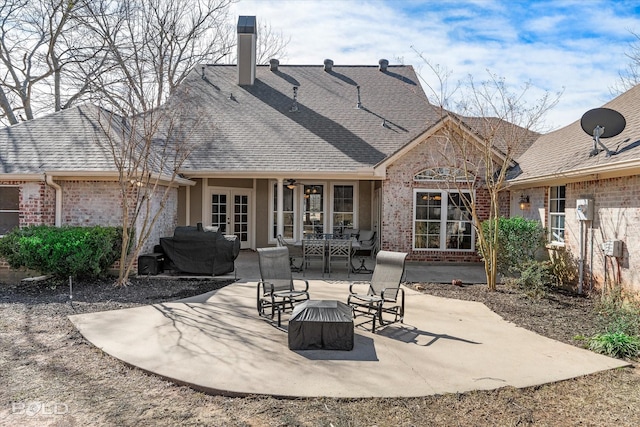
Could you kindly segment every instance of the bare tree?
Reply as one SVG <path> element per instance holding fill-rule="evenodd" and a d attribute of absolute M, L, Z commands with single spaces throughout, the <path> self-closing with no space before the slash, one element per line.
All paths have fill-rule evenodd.
<path fill-rule="evenodd" d="M 218 63 L 235 57 L 235 26 L 231 24 L 230 6 L 234 0 L 190 0 L 178 2 L 171 0 L 7 0 L 0 8 L 0 120 L 11 124 L 34 118 L 37 110 L 58 110 L 86 100 L 105 105 L 124 114 L 133 107 L 135 112 L 147 111 L 163 104 L 193 67 L 200 63 Z M 258 53 L 263 62 L 274 56 L 284 56 L 287 43 L 282 35 L 263 22 L 260 26 Z"/>
<path fill-rule="evenodd" d="M 197 130 L 202 122 L 199 114 L 191 109 L 188 113 L 174 102 L 170 106 L 147 111 L 142 114 L 124 117 L 101 108 L 98 120 L 102 129 L 107 136 L 109 146 L 118 174 L 118 186 L 121 198 L 122 218 L 122 247 L 119 263 L 119 274 L 116 285 L 126 285 L 141 251 L 156 229 L 156 224 L 163 214 L 166 206 L 171 197 L 176 195 L 176 187 L 180 178 L 178 171 L 195 146 L 190 135 Z"/>
<path fill-rule="evenodd" d="M 54 74 L 58 81 L 65 54 L 60 50 L 62 34 L 68 24 L 75 2 L 60 0 L 38 0 L 34 1 L 18 0 L 7 0 L 0 7 L 0 78 L 0 106 L 4 118 L 10 124 L 16 124 L 20 115 L 25 120 L 34 119 L 34 108 L 33 104 L 34 92 L 38 84 Z M 60 97 L 59 86 L 56 82 L 54 96 Z"/>
<path fill-rule="evenodd" d="M 631 32 L 635 39 L 629 46 L 629 52 L 625 54 L 629 60 L 629 62 L 624 70 L 620 72 L 618 81 L 611 89 L 612 94 L 618 95 L 626 91 L 640 83 L 640 34 L 635 32 Z"/>
<path fill-rule="evenodd" d="M 532 106 L 526 99 L 531 87 L 528 83 L 518 92 L 512 92 L 503 79 L 491 74 L 488 80 L 478 84 L 471 77 L 452 88 L 447 86 L 448 73 L 443 68 L 431 65 L 425 60 L 437 83 L 432 85 L 422 75 L 421 78 L 432 95 L 431 100 L 440 109 L 442 116 L 442 131 L 433 138 L 433 147 L 430 161 L 444 171 L 440 184 L 447 189 L 454 189 L 461 195 L 456 201 L 461 209 L 470 216 L 476 236 L 476 248 L 482 256 L 489 290 L 495 291 L 498 271 L 497 267 L 498 233 L 489 231 L 482 227 L 483 222 L 488 222 L 488 230 L 497 230 L 498 220 L 503 214 L 500 209 L 502 198 L 507 196 L 507 174 L 517 166 L 515 160 L 538 135 L 535 130 L 540 128 L 545 114 L 556 105 L 561 94 L 553 95 L 546 91 Z M 454 106 L 454 111 L 447 110 L 444 106 Z"/>

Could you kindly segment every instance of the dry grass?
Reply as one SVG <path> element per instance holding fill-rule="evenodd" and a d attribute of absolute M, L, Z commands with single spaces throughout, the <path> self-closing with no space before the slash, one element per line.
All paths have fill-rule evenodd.
<path fill-rule="evenodd" d="M 125 289 L 115 289 L 107 283 L 77 285 L 72 309 L 64 287 L 0 288 L 0 424 L 10 426 L 134 425 L 138 426 L 179 425 L 246 426 L 476 426 L 484 425 L 507 426 L 640 426 L 640 376 L 637 369 L 618 369 L 552 384 L 523 389 L 505 388 L 496 390 L 405 399 L 316 399 L 282 400 L 266 397 L 233 398 L 207 395 L 169 382 L 124 365 L 86 342 L 67 319 L 69 314 L 114 309 L 164 301 L 201 293 L 225 285 L 212 281 L 189 281 L 173 282 L 141 281 Z M 556 293 L 546 300 L 533 301 L 507 289 L 488 294 L 482 286 L 423 285 L 424 291 L 437 295 L 481 301 L 507 319 L 544 335 L 576 345 L 572 337 L 577 334 L 588 334 L 597 328 L 591 299 Z"/>

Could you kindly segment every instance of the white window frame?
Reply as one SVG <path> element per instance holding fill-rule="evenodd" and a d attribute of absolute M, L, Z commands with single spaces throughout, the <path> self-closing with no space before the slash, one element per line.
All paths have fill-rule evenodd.
<path fill-rule="evenodd" d="M 18 191 L 18 209 L 0 209 L 0 213 L 17 213 L 18 215 L 18 221 L 15 227 L 13 228 L 19 227 L 20 225 L 20 220 L 19 215 L 20 211 L 19 207 L 20 203 L 20 186 L 12 185 L 2 185 L 0 188 L 10 188 L 17 189 Z M 0 234 L 0 236 L 4 235 L 5 234 Z"/>
<path fill-rule="evenodd" d="M 294 205 L 294 240 L 298 241 L 302 238 L 304 205 L 304 193 L 303 189 L 305 185 L 310 186 L 316 185 L 322 186 L 325 193 L 323 199 L 323 208 L 324 221 L 323 228 L 325 233 L 330 233 L 333 231 L 334 195 L 334 186 L 340 186 L 349 185 L 353 186 L 354 196 L 354 209 L 353 207 L 354 223 L 353 228 L 358 228 L 359 208 L 359 181 L 305 181 L 298 184 L 293 191 Z M 276 180 L 269 180 L 269 189 L 268 193 L 269 207 L 268 220 L 269 234 L 268 241 L 271 245 L 276 243 L 276 236 L 274 236 L 272 231 L 275 220 L 275 213 L 277 208 L 274 204 L 275 191 Z"/>
<path fill-rule="evenodd" d="M 330 206 L 330 229 L 332 233 L 334 229 L 334 222 L 333 224 L 335 210 L 334 201 L 335 192 L 334 188 L 337 186 L 353 186 L 353 224 L 351 228 L 358 229 L 358 224 L 359 210 L 358 206 L 359 198 L 359 189 L 358 182 L 348 181 L 338 181 L 330 183 L 330 195 L 331 199 L 329 204 Z"/>
<path fill-rule="evenodd" d="M 548 236 L 549 242 L 555 245 L 564 246 L 565 243 L 564 238 L 566 231 L 566 186 L 564 185 L 555 186 L 549 187 L 549 197 L 548 204 L 549 234 Z M 562 240 L 555 239 L 554 230 L 559 230 L 559 227 L 554 227 L 554 219 L 563 217 Z M 564 210 L 561 212 L 555 210 L 555 204 L 562 200 L 564 201 Z M 552 194 L 554 187 L 558 196 L 560 193 L 560 188 L 564 188 L 564 197 L 560 197 L 552 198 Z"/>
<path fill-rule="evenodd" d="M 471 247 L 467 249 L 447 248 L 446 240 L 447 238 L 447 214 L 441 214 L 440 219 L 440 239 L 438 248 L 428 248 L 416 247 L 416 226 L 418 221 L 416 221 L 417 204 L 416 202 L 418 193 L 440 193 L 440 206 L 441 212 L 447 212 L 448 206 L 449 194 L 455 194 L 466 193 L 471 197 L 473 192 L 465 190 L 445 190 L 438 188 L 414 188 L 413 193 L 412 202 L 413 206 L 412 211 L 412 247 L 413 251 L 435 252 L 450 252 L 471 253 L 475 251 L 475 229 L 473 228 L 472 219 L 465 221 L 471 224 Z"/>
<path fill-rule="evenodd" d="M 277 236 L 273 234 L 273 227 L 276 221 L 275 214 L 278 206 L 274 206 L 275 192 L 275 188 L 278 182 L 275 180 L 269 180 L 269 217 L 268 221 L 269 233 L 268 242 L 274 245 L 277 241 Z M 298 239 L 300 223 L 299 222 L 299 211 L 300 205 L 298 202 L 298 195 L 300 186 L 296 186 L 293 190 L 293 216 L 294 220 L 293 229 L 293 239 L 296 240 Z M 283 185 L 286 189 L 286 184 Z"/>

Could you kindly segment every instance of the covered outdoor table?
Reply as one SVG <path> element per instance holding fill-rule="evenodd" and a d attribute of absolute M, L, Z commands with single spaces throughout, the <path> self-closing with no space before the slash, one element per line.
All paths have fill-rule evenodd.
<path fill-rule="evenodd" d="M 288 343 L 291 350 L 325 349 L 330 350 L 352 350 L 354 345 L 354 327 L 352 309 L 347 305 L 339 301 L 327 300 L 309 300 L 295 307 L 288 324 Z"/>

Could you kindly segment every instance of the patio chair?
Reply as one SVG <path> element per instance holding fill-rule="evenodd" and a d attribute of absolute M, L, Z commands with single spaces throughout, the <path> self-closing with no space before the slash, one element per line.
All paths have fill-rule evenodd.
<path fill-rule="evenodd" d="M 279 234 L 277 237 L 277 246 L 282 247 L 287 247 L 289 251 L 289 255 L 290 265 L 291 271 L 296 272 L 302 271 L 302 264 L 303 260 L 302 253 L 302 246 L 297 246 L 293 244 L 288 242 Z M 300 264 L 296 266 L 296 259 L 300 259 Z"/>
<path fill-rule="evenodd" d="M 351 267 L 352 239 L 332 239 L 328 241 L 328 273 L 330 278 L 331 273 L 331 269 L 332 261 L 337 260 L 343 260 L 347 269 L 347 275 L 349 278 Z"/>
<path fill-rule="evenodd" d="M 306 271 L 309 266 L 311 261 L 315 259 L 322 261 L 322 276 L 324 277 L 326 254 L 325 245 L 326 241 L 323 239 L 302 239 L 303 265 L 303 275 L 305 275 Z"/>
<path fill-rule="evenodd" d="M 372 326 L 371 331 L 375 334 L 376 321 L 382 326 L 397 322 L 403 323 L 405 300 L 404 290 L 400 285 L 404 274 L 406 253 L 386 251 L 378 251 L 376 258 L 376 263 L 368 290 L 366 294 L 354 292 L 356 284 L 350 285 L 347 303 L 353 310 L 354 318 L 359 314 L 371 317 Z M 382 317 L 387 314 L 387 318 Z M 391 315 L 392 321 L 388 316 Z"/>
<path fill-rule="evenodd" d="M 308 285 L 307 280 L 293 279 L 289 265 L 289 253 L 287 247 L 270 247 L 268 248 L 258 248 L 259 260 L 259 267 L 261 279 L 258 283 L 257 288 L 257 308 L 259 315 L 265 317 L 270 316 L 272 321 L 277 311 L 278 317 L 278 325 L 280 327 L 281 313 L 287 310 L 293 310 L 295 304 L 309 300 Z M 295 281 L 304 283 L 304 289 L 300 288 L 296 289 L 294 285 Z"/>
<path fill-rule="evenodd" d="M 372 230 L 360 230 L 358 238 L 360 245 L 358 252 L 367 252 L 372 258 L 376 253 L 377 245 L 376 232 Z"/>

